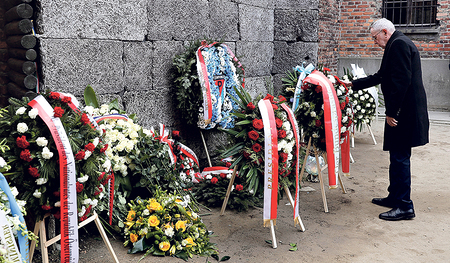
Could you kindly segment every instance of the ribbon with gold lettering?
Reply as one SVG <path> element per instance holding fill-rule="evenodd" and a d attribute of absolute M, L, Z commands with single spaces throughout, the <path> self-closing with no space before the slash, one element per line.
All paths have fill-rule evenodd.
<path fill-rule="evenodd" d="M 61 262 L 78 262 L 79 257 L 77 205 L 76 178 L 75 161 L 71 147 L 66 133 L 60 119 L 54 116 L 52 107 L 41 94 L 27 104 L 33 108 L 38 109 L 39 115 L 49 129 L 55 142 L 59 154 L 60 174 L 60 181 L 61 197 L 60 195 L 61 209 Z"/>
<path fill-rule="evenodd" d="M 341 111 L 339 105 L 339 101 L 332 83 L 324 74 L 316 70 L 305 78 L 304 82 L 319 86 L 322 88 L 322 92 L 324 105 L 324 116 L 325 134 L 327 158 L 328 167 L 329 187 L 332 188 L 337 188 L 337 184 L 339 168 L 340 131 L 341 123 Z"/>
<path fill-rule="evenodd" d="M 272 220 L 276 226 L 277 210 L 278 186 L 278 137 L 276 123 L 272 103 L 268 100 L 262 100 L 257 103 L 260 110 L 262 119 L 264 126 L 264 149 L 265 153 L 264 172 L 264 200 L 263 213 L 264 227 Z"/>

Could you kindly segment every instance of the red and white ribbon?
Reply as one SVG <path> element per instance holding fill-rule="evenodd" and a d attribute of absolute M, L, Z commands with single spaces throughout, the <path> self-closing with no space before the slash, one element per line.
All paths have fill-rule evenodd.
<path fill-rule="evenodd" d="M 264 173 L 264 198 L 263 213 L 264 227 L 272 221 L 276 226 L 277 210 L 278 186 L 278 137 L 276 123 L 274 114 L 272 104 L 269 100 L 261 100 L 257 103 L 261 113 L 264 129 L 264 150 L 265 154 Z"/>
<path fill-rule="evenodd" d="M 350 132 L 347 131 L 342 143 L 341 144 L 341 149 L 342 167 L 342 171 L 345 176 L 349 176 L 350 174 Z"/>
<path fill-rule="evenodd" d="M 40 118 L 45 122 L 51 133 L 59 153 L 60 175 L 60 189 L 61 193 L 60 197 L 61 207 L 61 262 L 78 262 L 79 257 L 78 234 L 77 202 L 76 181 L 75 159 L 66 133 L 60 119 L 55 117 L 51 106 L 43 96 L 39 95 L 33 100 L 29 102 L 29 106 L 38 110 Z"/>
<path fill-rule="evenodd" d="M 299 140 L 299 131 L 298 124 L 295 118 L 295 116 L 291 108 L 290 108 L 285 104 L 284 103 L 280 105 L 286 112 L 288 116 L 288 119 L 291 124 L 293 130 L 295 141 L 296 150 L 295 153 L 295 161 L 296 189 L 294 203 L 294 225 L 297 224 L 301 225 L 300 221 L 299 212 L 299 196 L 300 192 L 299 177 L 299 152 L 300 147 Z"/>
<path fill-rule="evenodd" d="M 305 78 L 304 82 L 310 83 L 321 87 L 323 96 L 324 108 L 324 116 L 325 134 L 327 158 L 328 167 L 329 187 L 332 188 L 337 188 L 337 184 L 339 168 L 339 153 L 341 118 L 341 110 L 339 106 L 339 101 L 332 83 L 324 74 L 316 70 Z"/>

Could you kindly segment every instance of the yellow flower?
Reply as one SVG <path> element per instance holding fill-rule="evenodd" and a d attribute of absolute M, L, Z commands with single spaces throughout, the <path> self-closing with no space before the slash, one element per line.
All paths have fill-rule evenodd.
<path fill-rule="evenodd" d="M 165 241 L 161 242 L 159 245 L 159 249 L 165 252 L 166 251 L 168 251 L 170 247 L 170 243 Z"/>
<path fill-rule="evenodd" d="M 185 239 L 183 243 L 183 245 L 184 243 L 186 247 L 191 247 L 196 245 L 191 237 L 189 237 Z"/>
<path fill-rule="evenodd" d="M 130 240 L 133 244 L 134 243 L 137 241 L 138 237 L 138 235 L 133 233 L 130 233 Z"/>
<path fill-rule="evenodd" d="M 131 228 L 135 223 L 136 222 L 132 222 L 128 221 L 129 222 L 124 222 L 125 225 L 129 228 Z"/>
<path fill-rule="evenodd" d="M 158 226 L 160 222 L 158 218 L 155 216 L 153 215 L 149 217 L 148 222 L 150 226 L 154 227 Z"/>
<path fill-rule="evenodd" d="M 176 246 L 174 244 L 170 249 L 169 253 L 170 251 L 170 255 L 171 255 L 175 254 L 176 250 Z"/>
<path fill-rule="evenodd" d="M 136 212 L 134 210 L 130 210 L 128 213 L 127 217 L 127 221 L 133 221 L 136 215 Z"/>
<path fill-rule="evenodd" d="M 178 230 L 182 229 L 182 231 L 183 233 L 186 229 L 186 221 L 180 221 L 182 220 L 178 221 L 177 221 L 175 225 L 176 230 Z"/>
<path fill-rule="evenodd" d="M 147 204 L 147 209 L 150 211 L 158 211 L 163 209 L 161 205 L 158 202 L 154 201 L 155 202 L 151 202 L 148 206 Z"/>

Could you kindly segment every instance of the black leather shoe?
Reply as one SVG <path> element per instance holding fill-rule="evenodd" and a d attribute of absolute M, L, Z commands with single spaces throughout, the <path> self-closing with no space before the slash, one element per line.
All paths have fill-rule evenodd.
<path fill-rule="evenodd" d="M 391 208 L 394 208 L 394 205 L 392 201 L 391 201 L 387 198 L 373 198 L 372 200 L 372 204 L 373 203 L 377 205 Z"/>
<path fill-rule="evenodd" d="M 380 219 L 392 221 L 405 220 L 413 219 L 415 216 L 414 209 L 411 209 L 403 210 L 399 208 L 395 208 L 387 212 L 381 213 L 379 216 Z"/>

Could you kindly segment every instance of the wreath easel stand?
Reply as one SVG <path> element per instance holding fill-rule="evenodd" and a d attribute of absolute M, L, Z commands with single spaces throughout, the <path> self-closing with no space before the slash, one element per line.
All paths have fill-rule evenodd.
<path fill-rule="evenodd" d="M 46 228 L 45 223 L 45 219 L 50 216 L 47 213 L 42 220 L 36 222 L 34 230 L 34 235 L 39 235 L 40 243 L 42 258 L 43 263 L 49 263 L 48 252 L 48 247 L 57 242 L 61 240 L 61 235 L 57 235 L 57 236 L 49 240 L 47 240 Z M 113 262 L 119 263 L 118 259 L 114 251 L 104 230 L 100 220 L 96 212 L 94 210 L 94 214 L 78 225 L 78 230 L 91 222 L 94 221 L 105 244 L 113 259 Z M 36 240 L 32 240 L 30 247 L 30 262 L 32 261 L 35 247 Z"/>
<path fill-rule="evenodd" d="M 327 157 L 326 151 L 321 154 L 320 154 L 315 145 L 313 145 L 313 153 L 316 160 L 317 169 L 318 171 L 318 175 L 321 191 L 323 202 L 324 207 L 324 211 L 327 213 L 329 212 L 327 202 L 324 184 L 322 173 L 322 171 L 328 168 Z M 338 180 L 343 193 L 345 194 L 347 193 L 341 177 L 340 173 L 338 173 Z M 309 156 L 311 149 L 311 138 L 310 136 L 305 156 L 305 162 L 303 163 L 306 163 L 306 157 Z M 322 167 L 320 164 L 319 159 L 320 155 L 324 159 L 325 163 Z M 304 169 L 302 167 L 301 177 L 299 178 L 303 178 Z"/>

